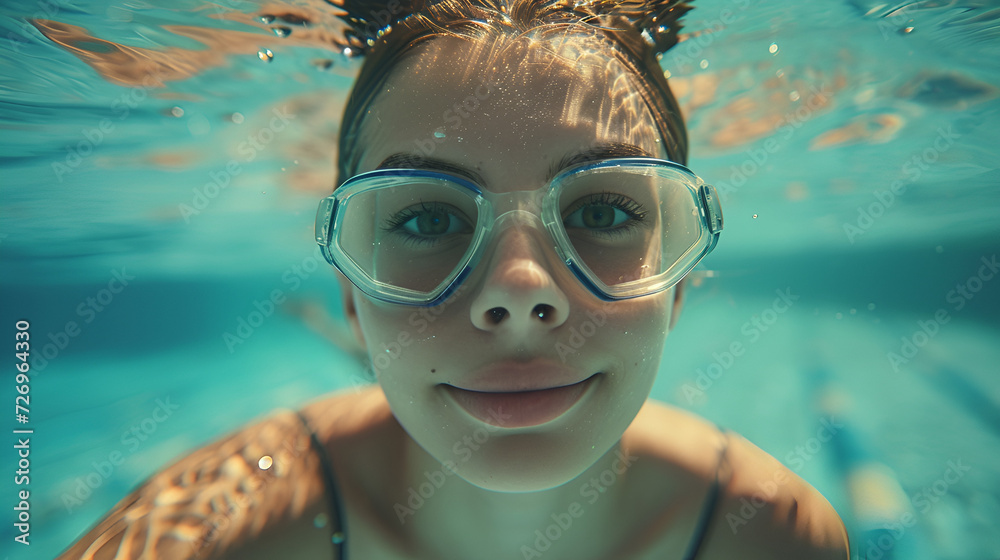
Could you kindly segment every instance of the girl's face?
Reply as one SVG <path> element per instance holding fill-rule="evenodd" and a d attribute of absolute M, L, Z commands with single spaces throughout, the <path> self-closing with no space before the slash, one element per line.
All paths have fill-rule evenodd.
<path fill-rule="evenodd" d="M 606 304 L 584 288 L 555 254 L 544 229 L 528 226 L 504 229 L 456 294 L 438 307 L 418 308 L 373 301 L 343 279 L 347 312 L 372 357 L 376 375 L 396 418 L 409 435 L 436 459 L 475 486 L 498 491 L 536 491 L 562 485 L 589 468 L 619 440 L 649 395 L 679 294 L 676 288 L 650 296 Z M 489 62 L 468 41 L 440 37 L 425 44 L 397 66 L 362 123 L 360 172 L 377 169 L 393 155 L 409 161 L 391 167 L 425 166 L 473 176 L 481 187 L 494 193 L 540 189 L 569 157 L 587 153 L 596 158 L 644 155 L 665 158 L 652 117 L 629 77 L 616 59 L 565 47 L 560 55 L 575 58 L 576 70 L 536 45 L 511 49 Z M 514 392 L 555 387 L 566 388 L 515 395 L 482 395 L 489 391 Z M 619 145 L 619 152 L 600 154 L 611 144 Z"/>

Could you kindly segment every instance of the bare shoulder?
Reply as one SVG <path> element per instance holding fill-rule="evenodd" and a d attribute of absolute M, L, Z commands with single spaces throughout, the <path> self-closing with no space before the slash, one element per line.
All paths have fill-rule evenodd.
<path fill-rule="evenodd" d="M 295 520 L 324 511 L 324 489 L 317 458 L 311 449 L 310 437 L 296 413 L 280 409 L 267 417 L 201 448 L 155 474 L 122 500 L 98 523 L 60 556 L 60 560 L 99 558 L 121 560 L 138 558 L 157 559 L 225 558 L 248 543 L 261 540 L 275 530 L 291 530 Z M 316 532 L 313 541 L 320 542 L 329 550 L 329 537 Z M 298 535 L 301 544 L 309 543 L 309 534 Z M 240 553 L 237 557 L 254 559 L 257 555 Z"/>
<path fill-rule="evenodd" d="M 729 432 L 726 456 L 731 475 L 722 495 L 704 551 L 705 559 L 728 559 L 737 554 L 749 560 L 779 558 L 793 560 L 844 560 L 849 558 L 848 536 L 841 518 L 822 494 L 776 459 L 738 434 Z"/>
<path fill-rule="evenodd" d="M 735 432 L 722 432 L 713 424 L 691 413 L 654 401 L 647 401 L 626 436 L 630 446 L 647 466 L 646 478 L 659 474 L 663 480 L 674 478 L 688 489 L 690 493 L 678 492 L 676 502 L 684 505 L 689 515 L 680 516 L 687 521 L 678 524 L 679 531 L 671 537 L 675 547 L 689 540 L 696 524 L 694 512 L 701 511 L 707 489 L 711 487 L 718 473 L 721 485 L 717 505 L 698 556 L 699 560 L 760 559 L 846 560 L 848 556 L 847 534 L 839 515 L 819 492 L 774 458 Z"/>
<path fill-rule="evenodd" d="M 380 387 L 374 385 L 358 390 L 351 389 L 323 397 L 303 407 L 302 411 L 328 456 L 349 515 L 354 515 L 355 527 L 380 516 L 374 504 L 394 502 L 396 498 L 392 493 L 395 488 L 391 482 L 403 479 L 401 469 L 405 462 L 403 441 L 409 437 L 396 420 Z"/>

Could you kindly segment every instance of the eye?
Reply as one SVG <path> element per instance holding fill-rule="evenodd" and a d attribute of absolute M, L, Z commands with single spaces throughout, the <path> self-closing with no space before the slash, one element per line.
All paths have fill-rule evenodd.
<path fill-rule="evenodd" d="M 645 215 L 641 205 L 624 195 L 612 193 L 600 193 L 583 198 L 570 207 L 574 208 L 564 219 L 565 228 L 580 228 L 590 230 L 610 230 L 631 225 L 635 222 L 641 222 Z"/>
<path fill-rule="evenodd" d="M 423 203 L 419 206 L 408 208 L 400 212 L 389 220 L 384 229 L 391 232 L 398 231 L 416 240 L 432 240 L 437 237 L 453 234 L 468 233 L 472 229 L 468 221 L 461 216 L 461 212 L 449 205 L 438 203 Z"/>
<path fill-rule="evenodd" d="M 589 229 L 603 229 L 617 226 L 625 222 L 630 217 L 626 213 L 619 209 L 606 205 L 589 204 L 580 208 L 567 217 L 564 222 L 567 227 L 585 227 Z"/>

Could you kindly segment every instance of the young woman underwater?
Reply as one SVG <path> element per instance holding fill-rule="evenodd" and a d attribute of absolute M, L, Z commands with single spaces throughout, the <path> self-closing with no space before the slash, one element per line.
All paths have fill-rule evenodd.
<path fill-rule="evenodd" d="M 687 145 L 684 123 L 655 56 L 675 44 L 679 16 L 690 8 L 678 2 L 554 2 L 542 0 L 462 0 L 407 6 L 392 2 L 341 5 L 353 27 L 346 41 L 367 57 L 346 108 L 340 135 L 337 189 L 320 204 L 315 233 L 327 259 L 340 271 L 344 308 L 353 333 L 377 366 L 377 385 L 321 398 L 297 412 L 281 411 L 170 466 L 135 491 L 60 558 L 309 558 L 477 560 L 847 559 L 847 536 L 838 514 L 816 490 L 748 441 L 681 410 L 648 400 L 666 339 L 682 308 L 684 276 L 715 246 L 723 225 L 716 192 L 685 168 Z M 393 25 L 373 33 L 370 20 L 393 13 Z M 434 320 L 412 320 L 415 309 L 429 309 Z M 760 482 L 778 480 L 772 493 L 762 496 Z"/>

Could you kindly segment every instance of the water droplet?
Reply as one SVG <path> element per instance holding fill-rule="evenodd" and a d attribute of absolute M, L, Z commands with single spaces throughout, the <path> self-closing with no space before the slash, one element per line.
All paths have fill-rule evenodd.
<path fill-rule="evenodd" d="M 664 73 L 664 77 L 668 79 L 670 78 L 672 74 L 671 73 L 669 70 L 665 70 Z"/>
<path fill-rule="evenodd" d="M 797 91 L 793 91 L 789 93 L 789 99 L 794 102 L 794 101 L 798 101 L 800 99 L 800 95 Z"/>
<path fill-rule="evenodd" d="M 446 134 L 443 128 L 439 128 L 434 132 L 434 136 L 437 138 L 445 138 Z"/>
<path fill-rule="evenodd" d="M 707 69 L 707 68 L 709 65 L 709 63 L 707 59 L 702 59 L 699 65 L 702 69 Z"/>
<path fill-rule="evenodd" d="M 326 526 L 327 522 L 327 517 L 325 513 L 320 513 L 315 516 L 313 524 L 317 528 L 322 528 Z"/>
<path fill-rule="evenodd" d="M 772 43 L 769 47 L 768 51 L 772 54 L 776 54 L 779 50 L 777 45 L 776 43 Z"/>
<path fill-rule="evenodd" d="M 241 113 L 237 112 L 235 112 L 230 115 L 230 119 L 232 122 L 236 124 L 240 124 L 244 122 L 244 117 Z"/>
<path fill-rule="evenodd" d="M 175 117 L 181 117 L 184 115 L 184 111 L 181 107 L 175 106 L 170 109 L 170 114 Z"/>
<path fill-rule="evenodd" d="M 272 28 L 272 32 L 278 37 L 283 38 L 287 37 L 293 32 L 290 28 L 282 26 L 277 26 Z"/>
<path fill-rule="evenodd" d="M 656 55 L 656 59 L 657 61 L 661 61 L 663 57 L 663 54 L 661 53 L 657 53 Z"/>
<path fill-rule="evenodd" d="M 855 308 L 851 308 L 849 311 L 850 314 L 853 315 L 857 313 L 857 309 Z"/>
<path fill-rule="evenodd" d="M 839 320 L 843 318 L 843 314 L 838 312 L 835 316 L 836 319 Z"/>
<path fill-rule="evenodd" d="M 914 31 L 914 27 L 910 26 L 903 28 L 900 31 L 901 34 L 908 34 Z"/>
<path fill-rule="evenodd" d="M 753 214 L 752 218 L 753 217 L 755 220 L 758 216 L 758 214 Z"/>
<path fill-rule="evenodd" d="M 338 531 L 338 532 L 333 533 L 331 540 L 334 544 L 340 544 L 344 542 L 345 538 L 343 533 Z"/>
<path fill-rule="evenodd" d="M 349 47 L 345 47 L 342 52 L 345 56 L 349 57 L 353 55 L 353 50 Z"/>
<path fill-rule="evenodd" d="M 266 15 L 262 15 L 258 18 L 261 23 L 265 24 L 269 24 L 275 21 L 275 16 L 268 14 L 264 14 Z"/>
<path fill-rule="evenodd" d="M 265 48 L 258 51 L 258 56 L 260 60 L 264 62 L 269 63 L 273 60 L 273 53 L 268 49 Z"/>
<path fill-rule="evenodd" d="M 867 307 L 869 311 L 871 311 L 875 309 L 876 307 L 874 303 L 869 303 Z"/>
<path fill-rule="evenodd" d="M 267 470 L 273 465 L 273 461 L 270 455 L 265 455 L 259 458 L 258 464 L 259 468 L 263 470 Z"/>

